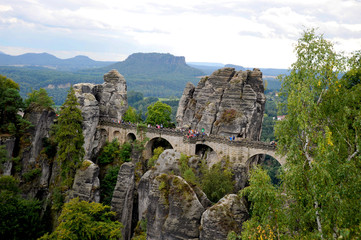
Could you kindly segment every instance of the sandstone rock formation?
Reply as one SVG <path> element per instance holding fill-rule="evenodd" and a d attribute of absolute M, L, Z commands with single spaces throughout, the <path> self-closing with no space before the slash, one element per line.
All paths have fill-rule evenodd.
<path fill-rule="evenodd" d="M 190 128 L 199 130 L 204 129 L 206 133 L 211 134 L 227 136 L 236 136 L 256 140 L 260 139 L 263 116 L 265 105 L 265 98 L 262 78 L 262 74 L 259 69 L 235 72 L 234 68 L 223 68 L 214 72 L 212 75 L 202 78 L 195 88 L 193 84 L 188 83 L 180 100 L 179 107 L 177 113 L 177 126 L 183 128 Z"/>
<path fill-rule="evenodd" d="M 11 175 L 11 171 L 12 165 L 11 157 L 14 149 L 15 143 L 15 137 L 11 136 L 2 136 L 0 139 L 0 146 L 2 146 L 3 145 L 7 152 L 7 161 L 3 163 L 2 169 L 1 167 L 0 169 L 0 175 Z"/>
<path fill-rule="evenodd" d="M 97 85 L 86 83 L 75 84 L 73 87 L 79 102 L 82 115 L 84 119 L 83 124 L 83 132 L 85 143 L 84 142 L 85 155 L 85 159 L 92 159 L 92 158 L 100 148 L 104 142 L 103 134 L 96 129 L 100 118 L 103 118 L 115 120 L 121 120 L 128 106 L 127 99 L 127 86 L 124 77 L 116 70 L 112 70 L 104 75 L 104 83 Z"/>
<path fill-rule="evenodd" d="M 241 199 L 238 195 L 234 194 L 230 194 L 222 198 L 218 203 L 211 207 L 206 210 L 202 215 L 200 231 L 200 240 L 227 239 L 227 236 L 230 231 L 234 231 L 239 234 L 240 234 L 242 230 L 242 226 L 243 222 L 247 220 L 249 216 L 248 212 Z"/>
<path fill-rule="evenodd" d="M 32 169 L 36 165 L 42 165 L 44 164 L 39 162 L 39 155 L 43 147 L 43 139 L 49 136 L 49 132 L 50 128 L 54 122 L 56 115 L 54 109 L 46 109 L 33 103 L 29 107 L 24 115 L 24 119 L 28 120 L 32 125 L 28 132 L 29 134 L 29 141 L 31 144 L 24 148 L 22 157 L 23 169 L 24 170 Z M 44 174 L 48 176 L 48 172 Z"/>
<path fill-rule="evenodd" d="M 131 229 L 132 217 L 134 198 L 135 180 L 134 169 L 134 164 L 129 162 L 130 163 L 123 163 L 120 169 L 118 174 L 116 186 L 115 186 L 111 203 L 111 210 L 117 213 L 117 220 L 122 223 L 124 227 L 122 230 L 122 240 L 129 240 L 131 236 Z"/>
<path fill-rule="evenodd" d="M 199 224 L 201 215 L 206 208 L 201 204 L 207 205 L 204 193 L 197 189 L 198 195 L 187 182 L 182 178 L 173 174 L 179 172 L 178 161 L 180 157 L 180 153 L 171 150 L 167 150 L 162 153 L 157 161 L 155 168 L 146 172 L 141 179 L 138 186 L 139 204 L 139 219 L 147 219 L 147 239 L 195 239 L 199 237 Z M 198 200 L 201 199 L 202 203 Z"/>
<path fill-rule="evenodd" d="M 100 182 L 98 177 L 99 173 L 99 167 L 90 160 L 84 160 L 80 169 L 78 169 L 74 178 L 74 182 L 71 190 L 69 193 L 68 200 L 78 197 L 82 200 L 90 202 L 100 202 L 100 191 L 99 193 Z"/>

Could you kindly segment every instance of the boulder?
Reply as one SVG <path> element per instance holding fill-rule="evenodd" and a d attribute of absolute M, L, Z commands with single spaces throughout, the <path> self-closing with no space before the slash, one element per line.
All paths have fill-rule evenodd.
<path fill-rule="evenodd" d="M 100 182 L 98 177 L 99 173 L 99 167 L 90 160 L 84 160 L 80 169 L 78 169 L 74 178 L 74 182 L 72 188 L 69 192 L 68 196 L 67 201 L 69 201 L 74 198 L 79 197 L 80 200 L 91 202 L 100 202 L 100 192 L 99 190 L 100 186 Z"/>
<path fill-rule="evenodd" d="M 146 206 L 146 211 L 143 211 L 143 216 L 147 221 L 147 240 L 176 239 L 196 239 L 199 235 L 199 226 L 200 218 L 204 210 L 195 193 L 185 180 L 180 177 L 175 175 L 162 174 L 155 176 L 148 175 L 142 178 L 138 187 L 140 192 L 147 192 L 148 195 L 139 194 L 139 205 Z"/>
<path fill-rule="evenodd" d="M 180 153 L 170 149 L 164 151 L 159 157 L 154 167 L 143 175 L 138 186 L 138 211 L 138 219 L 147 219 L 147 239 L 197 239 L 199 236 L 199 228 L 200 218 L 205 208 L 209 206 L 210 202 L 202 191 L 198 188 L 193 189 L 185 180 L 175 174 L 180 174 L 179 165 Z"/>
<path fill-rule="evenodd" d="M 176 119 L 178 128 L 190 128 L 199 130 L 204 129 L 205 133 L 224 136 L 236 136 L 244 138 L 248 138 L 256 141 L 260 139 L 261 132 L 261 128 L 265 106 L 265 99 L 262 75 L 259 69 L 236 72 L 234 68 L 223 68 L 216 71 L 211 75 L 201 79 L 196 88 L 191 84 L 187 84 L 179 103 Z"/>
<path fill-rule="evenodd" d="M 117 213 L 116 217 L 118 221 L 122 223 L 124 227 L 122 231 L 122 240 L 130 240 L 131 234 L 132 215 L 134 199 L 135 180 L 134 169 L 134 164 L 129 162 L 122 164 L 119 171 L 115 188 L 114 189 L 113 195 L 111 203 L 111 210 Z"/>
<path fill-rule="evenodd" d="M 240 234 L 242 230 L 242 226 L 243 222 L 247 220 L 249 216 L 248 212 L 242 200 L 238 195 L 234 194 L 229 194 L 222 198 L 218 203 L 213 206 L 209 208 L 202 214 L 200 232 L 200 240 L 214 240 L 212 239 L 226 240 L 227 236 L 230 231 L 234 231 L 239 234 Z"/>

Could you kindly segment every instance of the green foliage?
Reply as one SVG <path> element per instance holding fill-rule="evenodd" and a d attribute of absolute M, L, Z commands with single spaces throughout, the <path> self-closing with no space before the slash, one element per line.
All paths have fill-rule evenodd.
<path fill-rule="evenodd" d="M 18 134 L 22 134 L 30 125 L 30 123 L 22 119 L 23 118 L 17 113 L 25 107 L 19 93 L 19 85 L 12 80 L 4 76 L 0 75 L 0 133 Z"/>
<path fill-rule="evenodd" d="M 7 160 L 8 162 L 8 153 L 6 149 L 6 146 L 4 145 L 0 145 L 0 174 L 3 170 L 3 165 Z"/>
<path fill-rule="evenodd" d="M 202 172 L 203 175 L 201 181 L 201 187 L 203 191 L 212 202 L 217 202 L 223 197 L 227 194 L 233 191 L 234 184 L 232 179 L 233 175 L 231 171 L 228 169 L 227 164 L 223 168 L 221 162 L 215 164 L 209 169 L 205 166 L 203 167 Z"/>
<path fill-rule="evenodd" d="M 4 191 L 8 191 L 13 193 L 16 194 L 20 192 L 19 185 L 19 181 L 12 176 L 1 176 L 0 179 L 0 192 Z"/>
<path fill-rule="evenodd" d="M 157 147 L 159 148 L 155 148 L 153 151 L 153 155 L 148 161 L 148 168 L 150 168 L 154 166 L 156 161 L 164 150 L 164 148 L 162 147 Z"/>
<path fill-rule="evenodd" d="M 44 137 L 42 140 L 43 146 L 43 152 L 47 155 L 48 159 L 52 159 L 56 156 L 57 150 L 57 143 L 51 138 Z"/>
<path fill-rule="evenodd" d="M 29 200 L 23 199 L 20 195 L 20 190 L 18 186 L 18 181 L 11 176 L 1 176 L 0 181 L 0 239 L 35 239 L 44 233 L 44 223 L 42 222 L 40 214 L 41 210 L 41 202 L 33 199 Z"/>
<path fill-rule="evenodd" d="M 87 239 L 92 240 L 97 239 L 102 240 L 111 239 L 115 240 L 121 238 L 121 232 L 122 224 L 115 220 L 115 212 L 110 212 L 110 207 L 97 203 L 89 203 L 85 201 L 80 201 L 77 197 L 64 205 L 62 212 L 58 220 L 59 224 L 55 230 L 55 231 L 50 234 L 46 234 L 40 238 L 40 240 L 53 239 L 85 240 Z"/>
<path fill-rule="evenodd" d="M 147 117 L 145 121 L 148 124 L 150 124 L 154 126 L 158 124 L 168 128 L 174 126 L 174 125 L 171 121 L 171 114 L 172 110 L 170 106 L 159 101 L 152 105 L 148 106 Z"/>
<path fill-rule="evenodd" d="M 44 108 L 51 108 L 54 106 L 54 102 L 52 99 L 52 97 L 49 97 L 47 91 L 43 88 L 38 89 L 40 90 L 33 90 L 29 93 L 27 94 L 29 98 L 25 99 L 25 105 L 27 108 L 29 107 L 31 103 L 33 103 Z"/>
<path fill-rule="evenodd" d="M 180 169 L 181 175 L 185 181 L 186 180 L 189 184 L 194 185 L 198 185 L 198 180 L 192 168 L 190 166 L 189 168 L 188 161 L 189 157 L 182 153 L 181 152 L 181 156 L 179 160 Z"/>
<path fill-rule="evenodd" d="M 83 118 L 81 114 L 81 110 L 77 107 L 79 106 L 73 87 L 69 91 L 67 99 L 61 108 L 60 115 L 58 119 L 58 123 L 56 131 L 56 141 L 58 144 L 58 155 L 57 160 L 61 166 L 61 173 L 63 180 L 68 179 L 66 180 L 72 179 L 75 174 L 76 169 L 80 167 L 84 154 L 84 150 L 83 146 L 84 142 L 84 137 L 82 133 L 82 124 Z M 71 184 L 71 180 L 67 182 Z"/>
<path fill-rule="evenodd" d="M 134 237 L 133 235 L 132 240 L 146 240 L 147 224 L 147 220 L 145 219 L 140 220 L 142 221 L 138 221 L 136 228 L 134 230 Z"/>
<path fill-rule="evenodd" d="M 109 143 L 108 141 L 106 144 L 103 148 L 98 158 L 98 163 L 104 165 L 109 164 L 115 162 L 113 163 L 117 163 L 121 164 L 123 162 L 127 162 L 131 161 L 131 157 L 132 147 L 131 143 L 128 142 L 124 143 L 121 147 L 117 139 L 113 139 L 113 141 Z"/>
<path fill-rule="evenodd" d="M 125 122 L 137 123 L 142 122 L 141 114 L 138 114 L 134 108 L 130 107 L 128 107 L 128 108 L 124 115 L 122 119 L 123 119 L 124 123 Z"/>
<path fill-rule="evenodd" d="M 361 145 L 360 135 L 361 113 L 360 105 L 361 99 L 361 87 L 357 79 L 358 71 L 361 67 L 358 52 L 347 63 L 345 57 L 335 52 L 332 43 L 324 39 L 322 35 L 317 35 L 313 29 L 305 32 L 299 40 L 295 50 L 297 57 L 289 75 L 281 77 L 282 85 L 281 94 L 287 97 L 287 101 L 280 105 L 282 111 L 287 111 L 287 115 L 284 121 L 277 121 L 275 134 L 278 140 L 278 151 L 288 159 L 281 176 L 282 182 L 279 189 L 272 187 L 264 172 L 258 171 L 253 173 L 256 178 L 245 191 L 252 202 L 252 218 L 244 226 L 247 230 L 243 232 L 242 239 L 256 239 L 255 232 L 259 231 L 275 235 L 281 239 L 357 239 L 361 233 L 360 225 L 361 205 L 358 194 L 361 190 L 361 158 L 359 150 Z M 345 69 L 350 70 L 339 79 Z"/>
<path fill-rule="evenodd" d="M 108 168 L 106 174 L 101 182 L 100 188 L 100 192 L 101 202 L 106 205 L 110 205 L 111 203 L 112 198 L 114 189 L 117 181 L 117 178 L 120 167 L 118 166 L 112 166 Z"/>
<path fill-rule="evenodd" d="M 62 192 L 60 187 L 57 187 L 53 189 L 52 194 L 52 209 L 54 209 L 56 211 L 60 211 L 62 209 L 64 202 L 65 198 L 63 193 Z"/>
<path fill-rule="evenodd" d="M 41 171 L 43 171 L 39 168 L 34 168 L 36 169 L 32 169 L 29 171 L 24 173 L 22 176 L 26 182 L 29 182 L 33 180 L 41 175 Z"/>
<path fill-rule="evenodd" d="M 265 239 L 274 239 L 277 232 L 279 238 L 283 235 L 284 229 L 280 228 L 283 226 L 283 222 L 286 216 L 283 207 L 284 198 L 280 190 L 273 185 L 269 176 L 266 171 L 261 168 L 255 167 L 257 168 L 252 169 L 249 180 L 249 186 L 240 191 L 241 196 L 246 196 L 251 203 L 251 207 L 250 211 L 251 219 L 244 224 L 242 235 L 242 239 L 260 239 L 261 235 Z"/>

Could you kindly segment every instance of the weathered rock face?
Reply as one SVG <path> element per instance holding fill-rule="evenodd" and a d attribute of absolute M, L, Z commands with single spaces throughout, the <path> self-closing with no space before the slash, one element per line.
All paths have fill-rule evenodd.
<path fill-rule="evenodd" d="M 178 161 L 181 154 L 171 150 L 167 150 L 162 153 L 157 161 L 155 168 L 146 172 L 141 179 L 138 186 L 139 206 L 139 219 L 147 219 L 147 239 L 195 239 L 199 237 L 199 228 L 200 218 L 205 208 L 202 204 L 207 205 L 207 200 L 203 192 L 198 188 L 198 195 L 187 182 L 181 177 L 173 175 L 179 172 Z M 198 200 L 201 199 L 202 203 Z"/>
<path fill-rule="evenodd" d="M 15 137 L 9 136 L 7 137 L 1 137 L 0 140 L 0 145 L 4 145 L 6 147 L 4 147 L 7 151 L 8 156 L 7 157 L 8 160 L 4 163 L 3 162 L 2 170 L 2 172 L 0 167 L 0 175 L 11 175 L 11 171 L 12 165 L 11 157 L 14 149 L 15 143 Z"/>
<path fill-rule="evenodd" d="M 100 202 L 100 191 L 99 193 L 100 182 L 98 177 L 99 173 L 99 167 L 90 160 L 84 160 L 81 168 L 77 170 L 72 188 L 69 193 L 68 200 L 78 197 L 82 200 L 90 202 Z"/>
<path fill-rule="evenodd" d="M 224 68 L 216 71 L 208 77 L 203 77 L 195 88 L 190 82 L 186 87 L 180 100 L 179 107 L 177 113 L 177 123 L 178 127 L 186 128 L 190 127 L 199 130 L 204 129 L 206 133 L 227 136 L 237 136 L 254 140 L 260 139 L 263 116 L 265 105 L 265 98 L 262 78 L 262 74 L 259 69 L 235 72 L 234 68 Z"/>
<path fill-rule="evenodd" d="M 116 70 L 112 70 L 104 75 L 104 84 L 96 85 L 88 83 L 75 84 L 73 87 L 79 102 L 82 115 L 84 119 L 83 124 L 83 128 L 85 156 L 86 159 L 92 159 L 93 155 L 100 149 L 101 145 L 104 141 L 103 134 L 96 129 L 97 126 L 101 117 L 108 119 L 120 120 L 124 114 L 128 106 L 127 99 L 127 86 L 124 77 Z"/>
<path fill-rule="evenodd" d="M 135 182 L 134 167 L 134 163 L 123 163 L 120 169 L 118 174 L 116 186 L 115 186 L 111 203 L 111 210 L 117 213 L 117 220 L 122 223 L 124 227 L 122 230 L 122 239 L 129 240 L 131 236 L 132 213 L 133 209 L 134 197 Z"/>
<path fill-rule="evenodd" d="M 29 141 L 31 144 L 24 149 L 22 158 L 23 166 L 25 170 L 33 165 L 37 164 L 38 157 L 43 147 L 43 138 L 49 137 L 49 132 L 50 128 L 54 122 L 56 115 L 54 109 L 45 109 L 32 103 L 28 110 L 24 115 L 24 119 L 29 120 L 32 126 L 29 130 Z"/>
<path fill-rule="evenodd" d="M 238 195 L 234 194 L 229 194 L 223 198 L 216 204 L 205 211 L 202 215 L 201 223 L 200 240 L 227 239 L 227 236 L 230 231 L 234 231 L 239 234 L 240 234 L 242 230 L 242 226 L 243 222 L 247 220 L 249 216 L 248 212 L 241 199 Z"/>

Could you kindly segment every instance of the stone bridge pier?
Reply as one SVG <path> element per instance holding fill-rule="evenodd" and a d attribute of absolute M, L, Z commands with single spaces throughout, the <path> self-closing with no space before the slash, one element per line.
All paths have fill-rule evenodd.
<path fill-rule="evenodd" d="M 137 126 L 129 124 L 119 123 L 106 121 L 102 120 L 98 127 L 104 135 L 106 134 L 108 142 L 116 138 L 122 144 L 130 140 L 142 140 L 147 139 L 145 145 L 145 149 L 143 153 L 144 157 L 148 159 L 152 156 L 152 152 L 157 145 L 158 144 L 190 156 L 201 152 L 207 149 L 214 154 L 215 154 L 217 159 L 228 158 L 232 162 L 236 162 L 246 164 L 251 157 L 262 154 L 268 155 L 276 159 L 281 165 L 285 165 L 285 158 L 276 154 L 275 146 L 263 142 L 255 141 L 251 141 L 244 139 L 233 141 L 220 136 L 207 136 L 195 138 L 189 138 L 185 137 L 185 133 L 174 129 L 168 129 L 146 128 L 142 131 L 137 130 Z"/>

